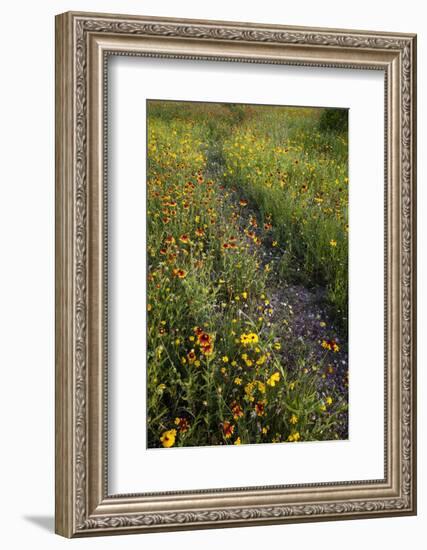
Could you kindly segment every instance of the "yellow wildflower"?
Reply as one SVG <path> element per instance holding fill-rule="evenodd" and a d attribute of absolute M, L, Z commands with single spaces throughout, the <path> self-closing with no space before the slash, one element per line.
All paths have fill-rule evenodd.
<path fill-rule="evenodd" d="M 253 402 L 254 401 L 253 392 L 255 388 L 255 383 L 253 382 L 247 383 L 244 389 L 245 393 L 246 394 L 245 399 L 251 401 L 249 402 Z"/>
<path fill-rule="evenodd" d="M 294 414 L 293 413 L 290 419 L 290 423 L 296 425 L 298 421 L 298 417 Z"/>
<path fill-rule="evenodd" d="M 160 438 L 160 441 L 164 447 L 168 448 L 173 446 L 175 442 L 177 432 L 176 429 L 170 429 L 172 430 L 165 431 Z"/>
<path fill-rule="evenodd" d="M 257 344 L 259 340 L 258 334 L 254 333 L 243 333 L 240 337 L 240 343 L 244 345 L 244 346 L 252 344 Z"/>
<path fill-rule="evenodd" d="M 257 383 L 258 389 L 261 393 L 265 393 L 266 389 L 265 384 L 261 381 L 258 380 Z"/>
<path fill-rule="evenodd" d="M 321 344 L 323 348 L 334 352 L 338 352 L 340 350 L 339 346 L 335 340 L 331 339 L 332 340 L 323 340 Z"/>
<path fill-rule="evenodd" d="M 196 359 L 196 355 L 194 349 L 190 349 L 192 350 L 187 354 L 187 358 L 189 363 L 192 364 L 194 363 Z"/>
<path fill-rule="evenodd" d="M 275 372 L 275 373 L 271 375 L 269 379 L 267 380 L 267 384 L 272 387 L 273 387 L 277 384 L 276 383 L 280 381 L 280 374 L 279 372 Z"/>
<path fill-rule="evenodd" d="M 266 355 L 263 355 L 257 359 L 256 364 L 259 365 L 263 365 L 265 363 L 266 359 Z"/>

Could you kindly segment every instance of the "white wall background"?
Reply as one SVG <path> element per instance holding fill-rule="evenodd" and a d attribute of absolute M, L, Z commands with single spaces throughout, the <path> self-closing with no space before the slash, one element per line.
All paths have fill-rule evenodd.
<path fill-rule="evenodd" d="M 424 337 L 427 301 L 422 282 L 425 276 L 426 225 L 422 213 L 426 206 L 426 194 L 422 184 L 425 178 L 425 165 L 420 153 L 425 149 L 426 113 L 421 98 L 425 94 L 426 72 L 422 1 L 408 0 L 404 3 L 388 0 L 351 2 L 304 0 L 283 3 L 272 0 L 258 2 L 219 0 L 213 2 L 161 0 L 130 1 L 92 0 L 70 2 L 46 0 L 42 3 L 16 0 L 2 5 L 2 26 L 0 35 L 2 58 L 0 115 L 1 185 L 0 216 L 0 352 L 2 377 L 0 388 L 0 513 L 1 521 L 0 542 L 5 549 L 31 548 L 47 550 L 72 546 L 78 548 L 139 548 L 145 546 L 153 550 L 168 546 L 177 549 L 242 547 L 249 549 L 267 546 L 340 549 L 373 548 L 377 544 L 388 550 L 407 548 L 421 549 L 427 528 L 425 460 L 426 432 L 425 428 L 427 379 L 424 369 L 426 346 Z M 71 9 L 77 10 L 304 25 L 411 32 L 419 33 L 419 71 L 418 75 L 419 105 L 419 308 L 419 517 L 171 533 L 68 541 L 53 534 L 54 484 L 54 108 L 54 15 Z"/>

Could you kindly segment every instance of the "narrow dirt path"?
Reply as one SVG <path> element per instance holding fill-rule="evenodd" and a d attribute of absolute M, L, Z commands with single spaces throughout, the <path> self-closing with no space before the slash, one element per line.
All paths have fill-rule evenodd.
<path fill-rule="evenodd" d="M 279 352 L 288 371 L 295 369 L 310 369 L 319 371 L 319 384 L 317 389 L 321 395 L 326 396 L 336 392 L 348 402 L 348 339 L 334 323 L 327 312 L 326 291 L 323 287 L 310 288 L 287 281 L 279 275 L 277 267 L 284 251 L 277 247 L 273 247 L 270 240 L 262 239 L 260 245 L 254 248 L 264 266 L 269 264 L 270 272 L 265 291 L 269 304 L 268 308 L 270 324 L 286 344 Z M 208 163 L 207 170 L 209 177 L 220 184 L 224 170 L 220 146 L 217 142 L 212 150 L 208 150 Z M 239 224 L 243 233 L 250 224 L 250 220 L 258 220 L 258 213 L 249 206 L 241 211 Z M 341 440 L 348 438 L 348 416 L 343 414 L 341 425 L 338 431 Z M 238 189 L 226 188 L 231 193 L 233 202 L 238 201 L 241 197 Z M 335 343 L 337 351 L 328 354 L 323 345 L 325 343 Z M 250 229 L 256 232 L 260 230 L 252 225 Z"/>

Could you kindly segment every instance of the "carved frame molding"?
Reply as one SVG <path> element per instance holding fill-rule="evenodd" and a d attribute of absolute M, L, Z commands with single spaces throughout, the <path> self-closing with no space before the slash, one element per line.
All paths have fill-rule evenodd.
<path fill-rule="evenodd" d="M 67 12 L 56 17 L 56 433 L 56 532 L 67 537 L 136 532 L 401 515 L 416 514 L 415 335 L 416 280 L 415 187 L 416 39 L 415 35 L 290 27 Z M 386 251 L 386 387 L 386 439 L 384 480 L 309 485 L 131 495 L 108 495 L 106 472 L 107 405 L 106 396 L 105 288 L 103 275 L 105 266 L 105 205 L 106 155 L 105 116 L 107 59 L 109 55 L 134 55 L 237 62 L 298 64 L 304 66 L 382 69 L 385 73 Z"/>

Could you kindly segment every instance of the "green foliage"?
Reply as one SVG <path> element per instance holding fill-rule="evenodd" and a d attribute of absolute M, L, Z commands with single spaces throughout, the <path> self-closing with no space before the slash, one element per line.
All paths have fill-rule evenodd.
<path fill-rule="evenodd" d="M 325 108 L 323 111 L 319 121 L 319 129 L 323 132 L 328 131 L 343 132 L 347 132 L 348 128 L 348 109 L 329 108 Z"/>
<path fill-rule="evenodd" d="M 318 130 L 319 111 L 312 109 L 294 109 L 275 112 L 275 121 L 268 111 L 249 123 L 235 130 L 223 145 L 225 164 L 224 177 L 230 186 L 237 186 L 252 202 L 262 218 L 271 217 L 274 237 L 286 253 L 282 261 L 282 271 L 286 278 L 311 286 L 326 286 L 328 293 L 328 301 L 337 323 L 345 326 L 347 321 L 348 219 L 348 174 L 347 133 L 323 133 Z M 286 138 L 284 141 L 284 132 L 282 128 L 286 128 Z M 324 110 L 320 115 L 320 121 L 324 115 Z"/>

